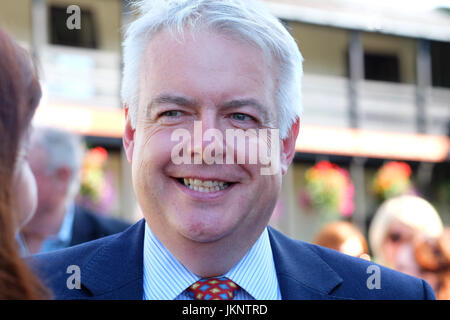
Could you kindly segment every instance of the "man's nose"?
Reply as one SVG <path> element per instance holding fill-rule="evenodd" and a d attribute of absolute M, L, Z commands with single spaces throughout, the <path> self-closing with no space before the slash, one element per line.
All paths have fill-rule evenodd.
<path fill-rule="evenodd" d="M 196 163 L 198 163 L 200 158 L 204 161 L 208 163 L 207 159 L 204 159 L 205 155 L 205 150 L 212 151 L 206 153 L 216 158 L 223 158 L 224 152 L 224 132 L 220 129 L 216 113 L 213 111 L 207 111 L 202 113 L 200 119 L 194 123 L 194 137 L 193 156 L 197 159 Z"/>

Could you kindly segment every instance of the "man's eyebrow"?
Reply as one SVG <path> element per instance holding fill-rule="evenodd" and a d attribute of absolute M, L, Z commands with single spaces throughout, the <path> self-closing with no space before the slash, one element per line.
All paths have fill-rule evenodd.
<path fill-rule="evenodd" d="M 147 107 L 147 112 L 151 112 L 152 107 L 163 104 L 174 104 L 180 106 L 192 107 L 198 104 L 195 100 L 191 99 L 181 96 L 170 94 L 163 94 L 158 96 L 151 100 Z"/>
<path fill-rule="evenodd" d="M 228 102 L 223 103 L 221 106 L 223 108 L 237 108 L 246 106 L 250 106 L 253 107 L 258 110 L 258 112 L 262 115 L 263 119 L 264 122 L 269 119 L 267 109 L 266 107 L 255 99 L 251 98 L 247 99 L 235 99 Z"/>

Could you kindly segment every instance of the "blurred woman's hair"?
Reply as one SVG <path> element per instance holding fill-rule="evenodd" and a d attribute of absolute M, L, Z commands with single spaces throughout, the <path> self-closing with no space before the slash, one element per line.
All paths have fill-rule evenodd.
<path fill-rule="evenodd" d="M 424 199 L 413 195 L 404 195 L 391 198 L 382 203 L 376 212 L 369 228 L 369 241 L 372 252 L 377 262 L 382 264 L 386 263 L 382 248 L 384 242 L 390 227 L 393 222 L 399 222 L 409 227 L 426 237 L 432 238 L 436 238 L 440 236 L 443 230 L 443 225 L 440 216 L 432 205 Z"/>
<path fill-rule="evenodd" d="M 414 251 L 416 260 L 423 273 L 432 273 L 436 279 L 434 288 L 437 299 L 442 300 L 450 300 L 450 227 L 446 227 L 441 236 L 437 239 L 422 239 L 415 243 L 415 249 Z"/>
<path fill-rule="evenodd" d="M 342 246 L 349 240 L 356 240 L 360 245 L 362 252 L 357 256 L 365 255 L 368 259 L 369 255 L 369 250 L 368 246 L 367 241 L 361 231 L 353 224 L 349 222 L 343 221 L 335 221 L 327 224 L 318 232 L 313 241 L 315 244 L 329 248 L 346 253 L 342 250 Z"/>
<path fill-rule="evenodd" d="M 18 46 L 4 31 L 0 29 L 0 299 L 39 299 L 48 297 L 47 291 L 38 279 L 31 271 L 25 261 L 21 259 L 16 238 L 17 219 L 14 210 L 18 195 L 13 195 L 12 190 L 16 161 L 21 144 L 29 129 L 30 123 L 41 96 L 41 89 L 35 71 L 32 66 L 31 60 L 26 51 Z"/>

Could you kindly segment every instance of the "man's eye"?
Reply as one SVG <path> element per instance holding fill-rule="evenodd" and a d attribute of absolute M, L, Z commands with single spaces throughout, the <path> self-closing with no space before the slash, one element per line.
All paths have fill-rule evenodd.
<path fill-rule="evenodd" d="M 240 121 L 245 121 L 254 120 L 253 117 L 250 116 L 245 114 L 239 113 L 233 113 L 231 116 L 232 119 Z"/>
<path fill-rule="evenodd" d="M 178 117 L 184 114 L 183 113 L 182 111 L 174 110 L 169 110 L 171 111 L 167 111 L 161 114 L 161 116 L 172 117 Z"/>

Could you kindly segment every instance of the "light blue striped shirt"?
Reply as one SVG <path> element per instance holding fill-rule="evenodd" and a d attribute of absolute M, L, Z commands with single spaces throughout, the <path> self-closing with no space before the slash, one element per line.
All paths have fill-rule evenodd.
<path fill-rule="evenodd" d="M 187 294 L 186 289 L 201 278 L 190 271 L 175 258 L 165 247 L 146 224 L 145 228 L 143 265 L 143 300 L 192 300 L 193 298 Z M 234 300 L 280 300 L 281 296 L 271 249 L 267 227 L 252 247 L 236 265 L 225 274 L 223 275 L 238 284 L 241 287 L 235 293 Z"/>

